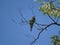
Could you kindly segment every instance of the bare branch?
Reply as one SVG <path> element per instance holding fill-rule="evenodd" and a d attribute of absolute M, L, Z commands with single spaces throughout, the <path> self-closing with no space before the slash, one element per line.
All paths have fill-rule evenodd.
<path fill-rule="evenodd" d="M 20 7 L 19 12 L 21 17 L 27 22 L 27 21 L 24 17 L 22 13 L 21 8 Z"/>
<path fill-rule="evenodd" d="M 21 17 L 21 22 L 17 22 L 13 19 L 11 19 L 14 23 L 18 24 L 22 24 L 26 23 L 29 24 L 29 23 L 24 17 L 22 13 L 21 8 L 18 9 L 18 10 L 20 14 L 20 15 L 22 18 Z"/>
<path fill-rule="evenodd" d="M 47 24 L 44 24 L 34 23 L 40 26 L 47 26 Z"/>
<path fill-rule="evenodd" d="M 56 22 L 52 17 L 48 15 L 49 18 L 54 22 Z"/>
<path fill-rule="evenodd" d="M 42 29 L 42 27 L 34 25 L 35 28 L 40 31 L 39 29 Z"/>
<path fill-rule="evenodd" d="M 27 22 L 23 20 L 22 20 L 19 22 L 15 21 L 17 20 L 11 19 L 13 23 L 14 22 L 16 24 L 18 24 L 22 25 L 27 24 Z"/>
<path fill-rule="evenodd" d="M 55 25 L 60 26 L 60 24 L 59 23 L 55 23 Z"/>
<path fill-rule="evenodd" d="M 32 8 L 31 8 L 33 16 L 35 16 L 33 9 L 33 5 Z"/>
<path fill-rule="evenodd" d="M 17 22 L 13 19 L 11 19 L 14 23 L 19 24 L 21 23 L 19 22 L 20 23 Z"/>
<path fill-rule="evenodd" d="M 31 41 L 31 44 L 29 45 L 31 45 L 36 42 L 39 38 L 40 34 L 46 29 L 52 25 L 56 24 L 54 23 L 52 23 L 48 25 L 44 28 L 43 29 L 39 29 L 41 30 L 38 35 L 37 38 L 34 39 L 32 43 Z"/>

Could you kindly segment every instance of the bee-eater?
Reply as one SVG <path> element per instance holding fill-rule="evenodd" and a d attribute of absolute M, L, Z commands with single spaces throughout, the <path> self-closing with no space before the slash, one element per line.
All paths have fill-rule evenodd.
<path fill-rule="evenodd" d="M 36 19 L 34 15 L 29 22 L 30 26 L 30 30 L 31 32 Z"/>

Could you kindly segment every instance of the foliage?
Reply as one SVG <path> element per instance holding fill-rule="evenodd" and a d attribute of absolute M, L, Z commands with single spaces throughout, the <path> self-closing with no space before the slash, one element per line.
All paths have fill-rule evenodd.
<path fill-rule="evenodd" d="M 55 3 L 51 2 L 53 1 L 43 2 L 41 0 L 42 4 L 39 9 L 41 11 L 45 14 L 43 15 L 47 14 L 48 15 L 53 16 L 57 18 L 59 17 L 60 19 L 60 7 L 56 7 Z M 59 4 L 60 2 L 60 0 L 59 0 Z"/>
<path fill-rule="evenodd" d="M 60 37 L 58 35 L 54 35 L 51 37 L 52 41 L 51 42 L 55 45 L 60 45 Z"/>

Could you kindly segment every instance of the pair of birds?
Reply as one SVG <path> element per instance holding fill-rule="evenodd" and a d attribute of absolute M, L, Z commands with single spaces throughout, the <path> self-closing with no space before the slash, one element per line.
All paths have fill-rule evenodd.
<path fill-rule="evenodd" d="M 33 27 L 33 26 L 36 20 L 36 17 L 34 16 L 29 20 L 30 30 L 31 32 Z"/>

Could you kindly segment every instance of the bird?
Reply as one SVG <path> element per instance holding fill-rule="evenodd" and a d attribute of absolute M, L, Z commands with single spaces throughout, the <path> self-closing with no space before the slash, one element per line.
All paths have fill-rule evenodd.
<path fill-rule="evenodd" d="M 29 21 L 30 26 L 30 30 L 31 32 L 36 19 L 34 15 Z"/>

